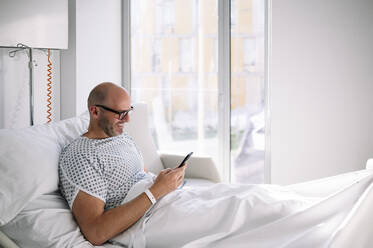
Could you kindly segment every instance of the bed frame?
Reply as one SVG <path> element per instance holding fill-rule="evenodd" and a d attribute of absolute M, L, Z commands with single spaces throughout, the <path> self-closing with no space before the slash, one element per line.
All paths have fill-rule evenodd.
<path fill-rule="evenodd" d="M 0 230 L 0 247 L 7 248 L 19 248 L 15 243 L 2 232 Z"/>

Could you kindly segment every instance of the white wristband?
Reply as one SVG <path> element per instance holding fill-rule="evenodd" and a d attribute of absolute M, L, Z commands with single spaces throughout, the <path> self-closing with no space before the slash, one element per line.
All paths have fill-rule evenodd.
<path fill-rule="evenodd" d="M 146 189 L 148 190 L 144 190 L 146 191 L 144 192 L 152 203 L 154 205 L 156 203 L 156 199 L 152 193 L 151 193 L 149 189 Z"/>

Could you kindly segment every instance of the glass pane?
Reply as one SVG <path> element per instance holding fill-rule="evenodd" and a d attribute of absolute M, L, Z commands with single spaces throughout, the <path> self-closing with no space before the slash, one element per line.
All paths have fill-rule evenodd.
<path fill-rule="evenodd" d="M 217 44 L 217 27 L 218 21 L 217 0 L 131 0 L 131 93 L 133 102 L 147 102 L 150 114 L 151 126 L 154 138 L 160 151 L 177 153 L 185 155 L 193 150 L 196 154 L 210 156 L 217 160 L 218 152 L 217 125 L 218 115 Z"/>
<path fill-rule="evenodd" d="M 265 138 L 264 133 L 265 129 L 264 98 L 264 0 L 231 0 L 231 167 L 231 182 L 236 183 L 264 183 L 264 146 Z"/>

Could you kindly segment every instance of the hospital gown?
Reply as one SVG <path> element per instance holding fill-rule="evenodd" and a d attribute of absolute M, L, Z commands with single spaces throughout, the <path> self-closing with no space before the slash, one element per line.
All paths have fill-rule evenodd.
<path fill-rule="evenodd" d="M 78 138 L 64 148 L 60 156 L 59 165 L 60 190 L 71 208 L 78 192 L 80 190 L 105 202 L 105 209 L 113 208 L 119 205 L 126 196 L 131 187 L 146 176 L 144 169 L 142 156 L 133 139 L 128 134 L 124 133 L 117 136 L 101 139 L 92 139 L 82 136 Z"/>

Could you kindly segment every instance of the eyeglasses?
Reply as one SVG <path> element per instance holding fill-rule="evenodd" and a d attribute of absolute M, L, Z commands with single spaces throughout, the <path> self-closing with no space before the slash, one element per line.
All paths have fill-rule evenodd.
<path fill-rule="evenodd" d="M 109 108 L 102 105 L 96 105 L 94 106 L 100 107 L 108 111 L 112 112 L 116 114 L 118 114 L 118 118 L 116 119 L 121 120 L 123 120 L 129 112 L 133 110 L 133 106 L 131 106 L 129 110 L 125 110 L 120 112 Z"/>

